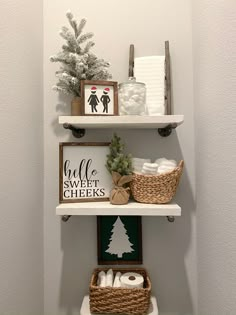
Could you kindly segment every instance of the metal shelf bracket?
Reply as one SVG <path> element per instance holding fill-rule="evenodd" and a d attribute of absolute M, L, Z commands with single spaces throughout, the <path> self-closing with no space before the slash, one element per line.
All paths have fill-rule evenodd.
<path fill-rule="evenodd" d="M 167 216 L 167 220 L 172 223 L 175 221 L 175 217 L 173 216 Z"/>
<path fill-rule="evenodd" d="M 68 129 L 72 131 L 72 135 L 76 138 L 82 138 L 85 134 L 85 129 L 81 129 L 74 126 L 68 123 L 64 123 L 63 126 L 66 129 Z"/>
<path fill-rule="evenodd" d="M 71 216 L 72 215 L 63 215 L 61 218 L 61 219 L 63 222 L 67 222 Z"/>
<path fill-rule="evenodd" d="M 157 129 L 160 136 L 165 137 L 167 137 L 171 135 L 173 128 L 174 130 L 177 126 L 177 124 L 172 124 L 170 125 L 169 125 L 163 128 L 159 128 Z"/>

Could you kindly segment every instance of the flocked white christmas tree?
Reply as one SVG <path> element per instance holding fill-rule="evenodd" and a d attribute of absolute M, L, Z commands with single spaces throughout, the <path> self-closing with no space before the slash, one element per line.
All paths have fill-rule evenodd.
<path fill-rule="evenodd" d="M 83 19 L 78 23 L 75 19 L 72 13 L 69 10 L 66 14 L 72 30 L 71 32 L 68 27 L 63 26 L 60 32 L 60 36 L 66 41 L 66 44 L 62 45 L 62 50 L 57 54 L 50 57 L 51 62 L 58 62 L 61 64 L 61 68 L 55 73 L 59 81 L 53 87 L 54 90 L 67 94 L 76 96 L 80 96 L 80 81 L 85 79 L 88 80 L 107 80 L 111 79 L 111 75 L 108 70 L 110 63 L 104 60 L 99 58 L 89 50 L 96 44 L 94 42 L 89 40 L 93 37 L 93 33 L 90 32 L 82 34 L 87 20 Z"/>
<path fill-rule="evenodd" d="M 118 217 L 114 224 L 113 225 L 112 234 L 110 238 L 110 242 L 106 251 L 106 252 L 111 254 L 115 254 L 119 257 L 117 258 L 122 258 L 123 254 L 126 253 L 130 253 L 134 251 L 133 247 L 132 249 L 133 244 L 129 241 L 129 238 L 127 234 L 127 230 L 126 230 L 124 225 L 119 216 Z"/>

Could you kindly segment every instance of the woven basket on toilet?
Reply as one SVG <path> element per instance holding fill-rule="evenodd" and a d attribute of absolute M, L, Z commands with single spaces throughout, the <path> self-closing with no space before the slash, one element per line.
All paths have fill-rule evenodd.
<path fill-rule="evenodd" d="M 107 272 L 109 268 L 96 268 L 93 273 L 90 283 L 90 312 L 97 314 L 120 314 L 137 315 L 146 314 L 148 311 L 150 303 L 151 291 L 151 282 L 146 270 L 143 268 L 112 268 L 113 272 L 115 273 L 119 271 L 122 275 L 127 272 L 134 272 L 142 275 L 144 279 L 144 283 L 143 288 L 104 287 L 97 286 L 98 274 L 101 270 Z"/>
<path fill-rule="evenodd" d="M 155 175 L 147 175 L 135 173 L 133 174 L 133 178 L 130 186 L 133 198 L 138 202 L 143 203 L 153 203 L 162 204 L 170 202 L 174 196 L 176 192 L 183 169 L 184 163 L 182 159 L 176 168 L 171 171 L 167 173 Z"/>

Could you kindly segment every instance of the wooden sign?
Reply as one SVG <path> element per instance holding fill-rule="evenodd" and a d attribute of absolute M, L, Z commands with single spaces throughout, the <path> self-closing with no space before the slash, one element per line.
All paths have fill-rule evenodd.
<path fill-rule="evenodd" d="M 109 143 L 76 143 L 72 142 L 70 143 L 60 143 L 59 146 L 59 199 L 60 203 L 66 203 L 90 201 L 104 201 L 109 200 L 109 196 L 112 185 L 111 175 L 106 168 L 106 157 L 109 152 Z"/>
<path fill-rule="evenodd" d="M 118 93 L 117 82 L 111 81 L 103 81 L 81 80 L 81 87 L 82 111 L 82 115 L 102 115 L 109 116 L 118 115 Z"/>
<path fill-rule="evenodd" d="M 137 216 L 97 216 L 97 236 L 98 264 L 101 265 L 114 264 L 118 265 L 131 264 L 142 264 L 142 232 L 141 217 Z"/>

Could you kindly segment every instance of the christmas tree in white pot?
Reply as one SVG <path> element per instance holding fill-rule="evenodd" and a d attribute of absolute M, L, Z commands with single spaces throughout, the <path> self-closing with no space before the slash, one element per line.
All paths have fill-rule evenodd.
<path fill-rule="evenodd" d="M 77 111 L 73 112 L 73 107 L 79 106 L 80 98 L 80 84 L 81 80 L 107 80 L 111 79 L 111 74 L 107 71 L 111 63 L 99 58 L 89 50 L 96 44 L 90 40 L 94 34 L 90 32 L 83 34 L 83 32 L 86 22 L 84 18 L 78 23 L 75 19 L 72 13 L 69 10 L 66 15 L 72 30 L 71 32 L 68 27 L 63 26 L 60 32 L 60 36 L 66 41 L 66 44 L 62 45 L 62 50 L 58 53 L 50 57 L 50 61 L 55 62 L 59 62 L 61 65 L 60 70 L 56 71 L 56 75 L 59 81 L 52 87 L 55 90 L 74 97 L 72 101 L 72 115 L 80 115 L 80 106 Z"/>

